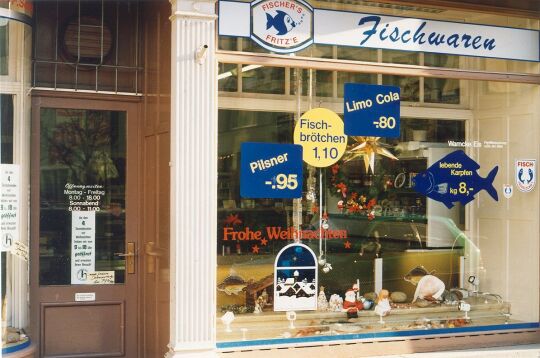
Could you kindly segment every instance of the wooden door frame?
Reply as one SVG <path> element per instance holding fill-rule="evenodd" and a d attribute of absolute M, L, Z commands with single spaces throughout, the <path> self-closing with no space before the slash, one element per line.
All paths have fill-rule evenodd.
<path fill-rule="evenodd" d="M 42 319 L 42 309 L 39 280 L 40 202 L 40 118 L 41 108 L 55 108 L 121 111 L 126 112 L 126 153 L 127 157 L 126 166 L 126 201 L 125 205 L 126 215 L 126 241 L 135 241 L 138 255 L 136 259 L 136 274 L 129 283 L 129 288 L 125 285 L 118 287 L 111 286 L 107 287 L 91 285 L 74 285 L 48 286 L 52 290 L 56 287 L 60 287 L 72 294 L 78 292 L 92 291 L 98 293 L 105 290 L 119 291 L 125 291 L 126 296 L 133 297 L 134 302 L 130 302 L 130 308 L 123 304 L 124 309 L 123 316 L 130 313 L 126 310 L 134 310 L 137 317 L 135 322 L 136 352 L 140 352 L 141 338 L 140 327 L 141 315 L 139 293 L 141 286 L 141 280 L 143 265 L 143 259 L 142 240 L 140 228 L 140 176 L 142 167 L 139 163 L 141 158 L 141 129 L 140 104 L 142 96 L 108 95 L 62 91 L 32 91 L 31 131 L 30 144 L 31 161 L 30 166 L 30 258 L 30 335 L 34 340 L 40 356 L 44 353 L 42 344 L 43 334 L 41 329 Z M 124 340 L 122 350 L 125 355 L 128 343 Z M 126 285 L 131 275 L 126 274 Z M 125 339 L 127 326 L 123 333 Z M 50 305 L 59 305 L 56 301 Z M 100 300 L 95 301 L 98 305 Z"/>

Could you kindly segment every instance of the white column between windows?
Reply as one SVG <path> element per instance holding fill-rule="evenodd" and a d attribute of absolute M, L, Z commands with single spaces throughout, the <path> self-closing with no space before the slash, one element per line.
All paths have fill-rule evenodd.
<path fill-rule="evenodd" d="M 215 1 L 201 1 L 171 0 L 172 9 L 171 82 L 171 256 L 171 325 L 169 349 L 166 357 L 215 356 L 216 255 L 217 203 L 216 199 L 217 177 L 217 69 L 215 53 Z"/>

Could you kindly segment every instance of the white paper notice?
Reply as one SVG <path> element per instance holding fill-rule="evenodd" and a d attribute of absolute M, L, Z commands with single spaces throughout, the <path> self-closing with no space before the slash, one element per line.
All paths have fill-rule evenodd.
<path fill-rule="evenodd" d="M 96 284 L 115 284 L 115 271 L 97 271 L 93 272 L 89 272 L 88 275 L 88 279 L 91 283 Z"/>
<path fill-rule="evenodd" d="M 12 245 L 11 253 L 15 256 L 16 256 L 24 260 L 24 261 L 28 261 L 29 253 L 29 249 L 27 245 L 19 241 L 15 241 L 13 247 Z"/>
<path fill-rule="evenodd" d="M 11 251 L 15 241 L 19 241 L 19 165 L 3 164 L 0 167 L 0 251 Z"/>
<path fill-rule="evenodd" d="M 72 211 L 72 239 L 71 262 L 71 284 L 93 284 L 93 281 L 89 279 L 88 274 L 95 271 L 95 211 Z"/>

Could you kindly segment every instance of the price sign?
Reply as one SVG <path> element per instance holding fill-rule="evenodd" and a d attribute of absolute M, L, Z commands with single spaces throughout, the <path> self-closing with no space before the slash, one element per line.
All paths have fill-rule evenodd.
<path fill-rule="evenodd" d="M 393 86 L 385 86 L 361 84 L 345 83 L 344 106 L 344 111 L 345 131 L 346 135 L 363 136 L 390 137 L 399 137 L 400 133 L 400 88 Z"/>
<path fill-rule="evenodd" d="M 303 160 L 308 164 L 317 167 L 327 167 L 336 163 L 344 154 L 347 144 L 347 137 L 344 133 L 343 120 L 334 112 L 324 108 L 316 108 L 304 113 L 301 118 L 297 121 L 294 134 L 294 143 L 303 146 Z"/>
<path fill-rule="evenodd" d="M 241 144 L 241 167 L 240 190 L 241 197 L 246 198 L 302 198 L 303 169 L 302 162 L 302 147 L 297 145 L 289 144 L 257 143 L 246 142 Z"/>
<path fill-rule="evenodd" d="M 494 166 L 486 177 L 482 177 L 477 173 L 481 166 L 461 150 L 457 150 L 447 155 L 433 164 L 425 171 L 420 173 L 413 178 L 413 186 L 414 190 L 446 205 L 449 209 L 453 207 L 456 202 L 466 205 L 473 200 L 478 192 L 484 190 L 496 201 L 498 201 L 498 194 L 493 184 L 498 171 L 498 166 Z"/>

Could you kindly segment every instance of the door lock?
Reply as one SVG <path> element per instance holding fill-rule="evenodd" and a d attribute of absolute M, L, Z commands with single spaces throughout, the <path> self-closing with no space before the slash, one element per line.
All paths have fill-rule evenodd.
<path fill-rule="evenodd" d="M 146 273 L 151 274 L 155 273 L 156 259 L 166 254 L 166 250 L 163 249 L 159 247 L 158 246 L 155 242 L 151 241 L 152 242 L 147 242 L 145 245 L 145 254 L 148 256 L 145 258 L 146 264 Z"/>

